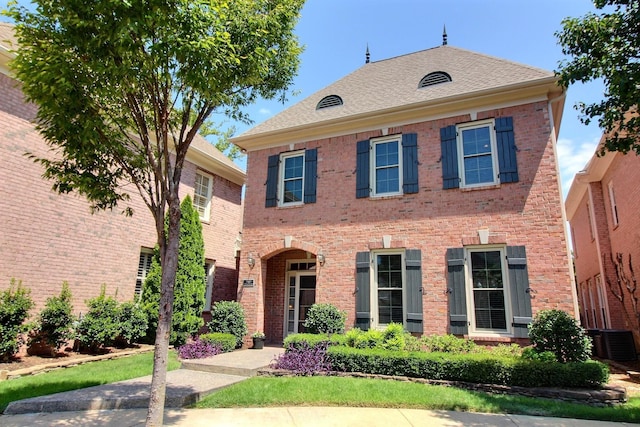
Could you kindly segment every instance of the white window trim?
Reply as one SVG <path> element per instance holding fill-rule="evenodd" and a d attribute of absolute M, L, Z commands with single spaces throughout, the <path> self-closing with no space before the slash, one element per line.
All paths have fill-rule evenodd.
<path fill-rule="evenodd" d="M 594 216 L 592 211 L 592 207 L 590 202 L 587 202 L 587 211 L 589 227 L 591 241 L 595 241 L 595 231 Z"/>
<path fill-rule="evenodd" d="M 615 198 L 615 194 L 612 181 L 610 181 L 607 186 L 608 188 L 609 197 L 611 209 L 611 213 L 613 224 L 613 228 L 616 228 L 619 224 L 618 210 Z"/>
<path fill-rule="evenodd" d="M 474 188 L 490 186 L 499 184 L 499 168 L 495 126 L 495 120 L 491 119 L 457 125 L 456 129 L 457 137 L 458 167 L 460 179 L 460 188 Z M 464 130 L 466 130 L 483 127 L 489 127 L 490 140 L 491 146 L 491 153 L 492 165 L 494 174 L 492 182 L 485 182 L 474 184 L 467 184 L 465 181 L 464 155 L 462 134 Z"/>
<path fill-rule="evenodd" d="M 210 311 L 212 306 L 212 301 L 211 303 L 215 270 L 216 268 L 216 260 L 206 260 L 205 265 L 209 264 L 209 270 L 207 273 L 205 280 L 206 285 L 205 290 L 205 302 L 204 306 L 203 311 Z"/>
<path fill-rule="evenodd" d="M 278 206 L 295 206 L 304 204 L 305 176 L 305 160 L 306 162 L 305 154 L 305 150 L 298 150 L 300 151 L 289 152 L 280 154 L 279 172 L 278 181 Z M 284 165 L 287 158 L 297 157 L 302 156 L 302 200 L 294 202 L 284 202 Z"/>
<path fill-rule="evenodd" d="M 506 247 L 501 245 L 484 245 L 480 246 L 473 246 L 465 247 L 465 288 L 467 300 L 467 314 L 469 321 L 469 336 L 498 337 L 512 337 L 514 332 L 511 320 L 512 318 L 512 313 L 508 267 L 506 259 Z M 475 304 L 473 296 L 473 292 L 471 256 L 471 252 L 486 252 L 500 250 L 501 265 L 503 278 L 503 291 L 505 302 L 505 310 L 506 330 L 502 331 L 483 329 L 476 329 L 475 308 Z"/>
<path fill-rule="evenodd" d="M 599 274 L 595 276 L 595 285 L 598 297 L 600 313 L 605 324 L 601 326 L 606 329 L 611 327 L 611 323 L 610 318 L 607 298 L 602 282 L 601 275 Z"/>
<path fill-rule="evenodd" d="M 371 328 L 374 329 L 384 330 L 388 324 L 381 324 L 379 321 L 377 276 L 377 255 L 401 255 L 402 277 L 402 287 L 403 323 L 402 321 L 403 327 L 406 327 L 405 323 L 406 323 L 407 298 L 406 285 L 406 273 L 405 250 L 389 249 L 387 250 L 376 250 L 371 252 L 370 296 L 371 318 L 372 316 Z"/>
<path fill-rule="evenodd" d="M 199 216 L 201 221 L 209 222 L 211 213 L 212 188 L 213 184 L 213 175 L 212 175 L 200 170 L 196 171 L 196 176 L 199 175 L 208 179 L 207 191 L 206 200 L 206 205 L 203 214 Z M 194 200 L 196 193 L 196 184 L 194 180 Z M 196 206 L 197 210 L 199 206 Z"/>
<path fill-rule="evenodd" d="M 134 293 L 137 295 L 141 295 L 145 280 L 148 274 L 151 267 L 152 262 L 152 258 L 154 254 L 152 249 L 142 247 L 139 254 L 138 263 L 138 268 L 136 274 L 136 285 L 138 280 L 141 280 L 140 290 L 137 290 L 134 284 Z M 145 257 L 149 257 L 149 270 L 143 271 L 141 275 L 139 273 L 140 257 L 144 255 Z"/>
<path fill-rule="evenodd" d="M 371 197 L 384 197 L 402 195 L 403 193 L 403 162 L 402 153 L 403 149 L 402 144 L 402 134 L 395 134 L 395 135 L 372 139 L 370 141 L 370 169 Z M 376 163 L 375 148 L 377 144 L 392 142 L 394 141 L 398 142 L 398 166 L 399 182 L 398 191 L 392 192 L 377 193 L 376 189 L 377 185 L 376 176 Z"/>
<path fill-rule="evenodd" d="M 595 304 L 595 302 L 593 294 L 592 279 L 590 278 L 586 281 L 589 298 L 591 313 L 592 320 L 591 325 L 592 328 L 598 328 L 597 316 L 597 312 Z"/>
<path fill-rule="evenodd" d="M 288 322 L 290 291 L 290 279 L 292 275 L 301 276 L 316 276 L 317 281 L 317 273 L 318 265 L 315 259 L 307 258 L 309 259 L 293 259 L 287 260 L 286 264 L 284 301 L 283 332 L 283 339 L 289 335 L 288 326 Z M 296 292 L 294 304 L 294 329 L 296 329 L 299 321 L 299 281 L 296 281 Z M 315 268 L 310 270 L 291 270 L 291 264 L 295 263 L 316 263 Z M 317 292 L 317 282 L 316 284 L 316 294 Z M 292 334 L 297 332 L 291 332 Z"/>

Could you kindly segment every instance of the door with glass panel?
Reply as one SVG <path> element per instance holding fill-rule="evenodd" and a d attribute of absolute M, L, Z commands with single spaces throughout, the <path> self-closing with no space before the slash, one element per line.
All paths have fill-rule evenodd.
<path fill-rule="evenodd" d="M 316 288 L 316 277 L 315 272 L 302 271 L 291 271 L 287 273 L 287 293 L 286 298 L 287 300 L 285 318 L 285 336 L 294 333 L 301 333 L 305 332 L 304 323 L 306 319 L 308 311 L 315 302 Z"/>

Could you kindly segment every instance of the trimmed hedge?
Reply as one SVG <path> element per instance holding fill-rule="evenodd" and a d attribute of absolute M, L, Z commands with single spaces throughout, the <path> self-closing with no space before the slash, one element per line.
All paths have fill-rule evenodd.
<path fill-rule="evenodd" d="M 207 342 L 215 346 L 219 346 L 223 352 L 232 352 L 236 347 L 236 338 L 233 334 L 227 333 L 217 332 L 199 335 L 199 339 L 202 341 Z"/>
<path fill-rule="evenodd" d="M 328 346 L 339 346 L 346 345 L 346 339 L 344 335 L 334 334 L 330 337 L 326 334 L 297 333 L 289 335 L 284 339 L 283 346 L 287 351 L 291 348 L 295 349 L 314 348 L 321 344 L 325 344 Z"/>
<path fill-rule="evenodd" d="M 607 382 L 609 374 L 608 367 L 600 362 L 553 363 L 504 357 L 498 357 L 485 354 L 456 354 L 388 351 L 377 349 L 360 349 L 333 346 L 328 349 L 327 355 L 333 370 L 348 372 L 359 372 L 384 375 L 401 376 L 442 380 L 530 387 L 565 387 L 588 388 L 598 387 Z"/>

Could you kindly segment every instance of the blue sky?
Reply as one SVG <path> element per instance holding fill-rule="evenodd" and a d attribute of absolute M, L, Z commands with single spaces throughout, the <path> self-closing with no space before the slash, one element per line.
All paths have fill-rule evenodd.
<path fill-rule="evenodd" d="M 442 44 L 442 31 L 445 24 L 450 45 L 549 70 L 555 70 L 563 56 L 553 33 L 560 30 L 562 19 L 569 16 L 582 16 L 588 12 L 596 10 L 590 0 L 307 0 L 295 32 L 306 49 L 301 57 L 301 64 L 293 89 L 300 92 L 297 96 L 291 96 L 285 105 L 272 101 L 260 101 L 247 110 L 255 124 L 259 123 L 364 65 L 367 43 L 374 61 L 434 47 Z M 595 101 L 603 94 L 602 84 L 574 85 L 568 91 L 558 144 L 558 152 L 564 195 L 568 190 L 574 174 L 583 168 L 593 154 L 602 133 L 596 125 L 585 126 L 578 120 L 578 113 L 572 106 L 578 101 Z M 243 125 L 237 125 L 237 135 L 251 127 Z"/>

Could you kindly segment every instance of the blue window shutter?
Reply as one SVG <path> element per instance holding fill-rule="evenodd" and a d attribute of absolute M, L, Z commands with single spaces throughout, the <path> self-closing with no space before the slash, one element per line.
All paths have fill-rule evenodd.
<path fill-rule="evenodd" d="M 418 168 L 417 134 L 413 133 L 402 135 L 403 163 L 403 194 L 417 193 L 419 191 Z"/>
<path fill-rule="evenodd" d="M 366 198 L 370 196 L 370 142 L 367 140 L 357 142 L 357 154 L 356 177 L 356 198 Z"/>
<path fill-rule="evenodd" d="M 449 248 L 446 253 L 447 267 L 448 272 L 447 279 L 447 290 L 449 301 L 450 333 L 456 335 L 463 335 L 468 333 L 468 325 L 466 299 L 464 262 L 464 248 Z"/>
<path fill-rule="evenodd" d="M 457 135 L 456 126 L 452 125 L 440 129 L 441 141 L 441 155 L 442 167 L 443 189 L 459 188 L 460 184 L 460 179 L 458 170 L 457 147 Z"/>
<path fill-rule="evenodd" d="M 499 177 L 501 183 L 519 182 L 518 173 L 515 142 L 514 138 L 513 123 L 512 117 L 502 117 L 495 120 L 496 139 L 499 164 Z"/>
<path fill-rule="evenodd" d="M 356 255 L 356 315 L 355 326 L 363 330 L 369 330 L 371 320 L 370 297 L 370 252 L 358 252 Z"/>
<path fill-rule="evenodd" d="M 273 207 L 277 206 L 277 190 L 280 155 L 273 155 L 268 157 L 268 168 L 266 186 L 266 194 L 265 207 Z"/>
<path fill-rule="evenodd" d="M 317 179 L 317 149 L 307 149 L 305 152 L 305 165 L 304 188 L 304 203 L 316 203 Z"/>
<path fill-rule="evenodd" d="M 531 297 L 529 285 L 526 257 L 526 251 L 524 246 L 508 246 L 506 251 L 507 257 L 509 281 L 511 297 L 511 302 L 513 318 L 514 337 L 528 338 L 528 324 L 532 322 L 532 318 Z"/>
<path fill-rule="evenodd" d="M 406 274 L 406 299 L 407 303 L 406 310 L 406 328 L 408 332 L 423 333 L 423 292 L 422 281 L 421 258 L 421 250 L 417 249 L 409 249 L 405 251 Z"/>

